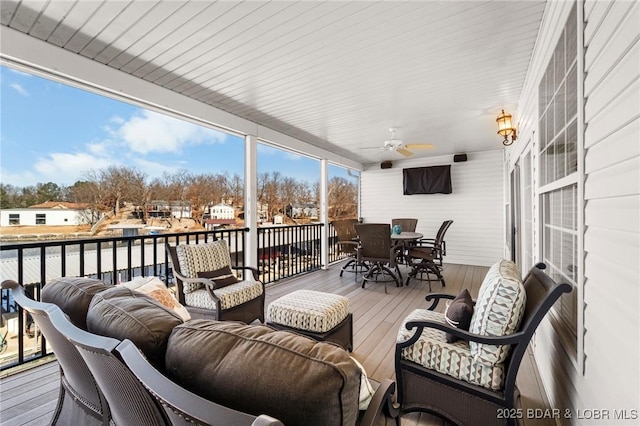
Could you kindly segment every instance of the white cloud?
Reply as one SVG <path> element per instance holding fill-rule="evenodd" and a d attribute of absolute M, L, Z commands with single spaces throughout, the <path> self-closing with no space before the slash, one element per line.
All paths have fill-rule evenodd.
<path fill-rule="evenodd" d="M 25 96 L 29 96 L 29 94 L 20 84 L 16 83 L 13 83 L 9 86 L 11 87 L 19 93 L 20 95 Z"/>
<path fill-rule="evenodd" d="M 154 152 L 179 152 L 185 145 L 195 145 L 203 143 L 213 143 L 224 142 L 227 137 L 224 133 L 209 129 L 144 109 L 141 114 L 134 116 L 122 125 L 116 132 L 119 137 L 131 151 L 142 154 Z"/>
<path fill-rule="evenodd" d="M 36 170 L 40 177 L 38 181 L 43 182 L 51 181 L 67 185 L 71 185 L 77 181 L 85 178 L 88 171 L 102 169 L 116 164 L 116 162 L 105 156 L 98 156 L 85 152 L 73 153 L 51 153 L 46 157 L 38 159 L 34 165 L 34 169 Z"/>

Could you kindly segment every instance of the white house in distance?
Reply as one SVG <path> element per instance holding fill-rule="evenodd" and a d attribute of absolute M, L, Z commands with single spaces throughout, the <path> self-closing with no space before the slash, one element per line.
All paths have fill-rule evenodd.
<path fill-rule="evenodd" d="M 211 219 L 235 219 L 235 208 L 223 202 L 209 207 L 209 214 Z"/>
<path fill-rule="evenodd" d="M 25 208 L 4 209 L 0 211 L 0 226 L 12 226 L 17 225 L 28 226 L 45 225 L 54 226 L 67 225 L 72 226 L 85 224 L 89 224 L 92 215 L 92 211 L 87 204 L 63 202 L 50 201 Z"/>

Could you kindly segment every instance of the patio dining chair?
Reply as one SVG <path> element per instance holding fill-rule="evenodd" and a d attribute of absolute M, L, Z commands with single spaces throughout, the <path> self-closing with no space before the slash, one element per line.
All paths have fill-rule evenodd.
<path fill-rule="evenodd" d="M 394 218 L 391 222 L 392 230 L 394 226 L 399 225 L 401 228 L 402 232 L 415 232 L 417 225 L 418 219 L 412 218 Z"/>
<path fill-rule="evenodd" d="M 362 262 L 366 262 L 370 265 L 369 270 L 363 277 L 362 289 L 364 288 L 367 281 L 379 282 L 383 282 L 385 286 L 385 293 L 387 293 L 387 283 L 395 281 L 398 288 L 402 285 L 402 278 L 401 273 L 396 262 L 396 248 L 391 241 L 391 226 L 388 224 L 379 224 L 371 223 L 363 224 L 357 223 L 355 227 L 360 243 L 358 251 L 358 261 Z"/>
<path fill-rule="evenodd" d="M 264 285 L 258 278 L 258 270 L 247 266 L 236 267 L 232 266 L 227 242 L 222 239 L 207 243 L 170 245 L 166 245 L 172 267 L 177 289 L 177 297 L 180 302 L 189 312 L 194 319 L 234 320 L 249 323 L 258 320 L 264 323 L 264 310 L 265 294 Z M 242 271 L 244 275 L 240 280 L 232 271 Z"/>
<path fill-rule="evenodd" d="M 82 357 L 74 345 L 52 323 L 50 316 L 52 310 L 57 310 L 59 315 L 64 316 L 57 306 L 51 303 L 38 302 L 29 297 L 22 286 L 13 280 L 7 280 L 2 283 L 2 289 L 9 289 L 15 301 L 26 311 L 30 314 L 41 331 L 57 358 L 60 368 L 60 389 L 57 406 L 50 424 L 57 425 L 77 424 L 90 425 L 110 425 L 111 415 L 107 401 Z"/>
<path fill-rule="evenodd" d="M 443 258 L 446 254 L 446 244 L 444 237 L 446 232 L 453 222 L 453 220 L 446 220 L 441 225 L 437 233 L 435 238 L 424 238 L 414 243 L 407 253 L 407 257 L 412 268 L 407 277 L 406 284 L 408 286 L 411 279 L 416 279 L 429 282 L 429 291 L 431 291 L 432 275 L 435 281 L 441 281 L 443 288 L 446 284 L 442 274 Z"/>
<path fill-rule="evenodd" d="M 337 247 L 339 254 L 346 255 L 349 259 L 342 267 L 340 271 L 340 277 L 342 277 L 345 271 L 354 273 L 358 273 L 368 268 L 365 264 L 358 262 L 357 254 L 359 243 L 357 240 L 357 234 L 355 230 L 355 225 L 359 221 L 356 219 L 342 219 L 331 222 L 331 224 L 335 230 L 338 238 Z"/>

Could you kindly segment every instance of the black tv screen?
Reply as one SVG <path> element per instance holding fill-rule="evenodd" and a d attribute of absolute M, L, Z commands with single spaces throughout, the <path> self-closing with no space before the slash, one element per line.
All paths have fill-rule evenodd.
<path fill-rule="evenodd" d="M 433 194 L 437 193 L 448 194 L 452 193 L 450 165 L 444 165 L 442 166 L 420 167 L 403 169 L 403 185 L 404 195 L 425 194 Z"/>

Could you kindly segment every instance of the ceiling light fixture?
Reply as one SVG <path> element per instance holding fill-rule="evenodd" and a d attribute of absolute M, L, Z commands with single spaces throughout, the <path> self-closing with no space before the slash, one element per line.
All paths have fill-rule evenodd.
<path fill-rule="evenodd" d="M 498 124 L 498 134 L 504 137 L 503 145 L 508 146 L 512 144 L 517 138 L 517 134 L 516 129 L 512 124 L 512 115 L 504 112 L 503 110 L 496 120 Z M 508 137 L 511 136 L 511 139 Z"/>

